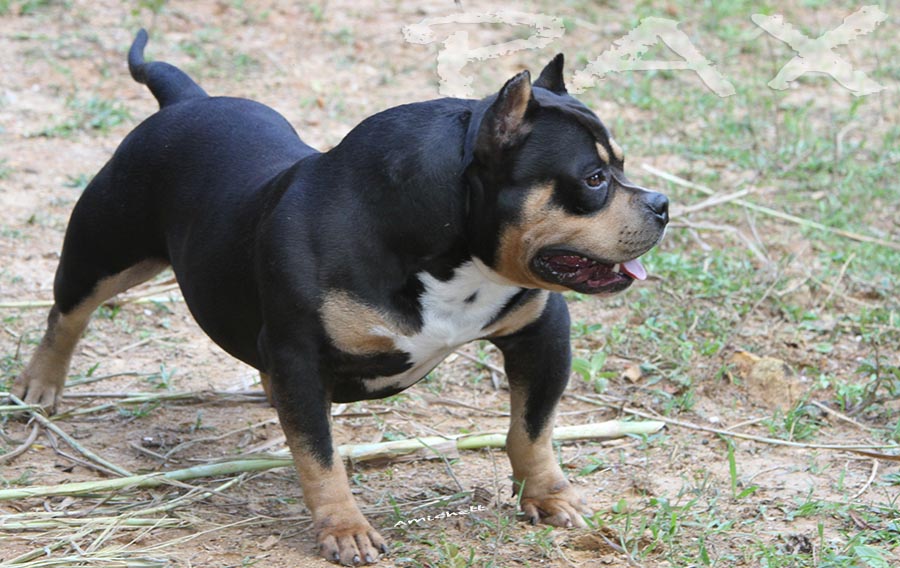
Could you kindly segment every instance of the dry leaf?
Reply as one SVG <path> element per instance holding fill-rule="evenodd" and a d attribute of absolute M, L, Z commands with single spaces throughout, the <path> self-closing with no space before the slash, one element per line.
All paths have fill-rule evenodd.
<path fill-rule="evenodd" d="M 621 376 L 623 378 L 631 383 L 635 383 L 642 378 L 642 373 L 640 365 L 634 364 L 628 364 L 625 368 Z"/>

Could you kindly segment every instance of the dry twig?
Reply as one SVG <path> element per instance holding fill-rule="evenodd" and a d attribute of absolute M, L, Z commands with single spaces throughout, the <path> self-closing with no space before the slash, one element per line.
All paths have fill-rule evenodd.
<path fill-rule="evenodd" d="M 869 488 L 876 477 L 879 465 L 878 459 L 872 459 L 872 467 L 870 475 L 866 482 L 860 490 L 850 498 L 850 502 L 858 498 Z"/>
<path fill-rule="evenodd" d="M 31 432 L 23 443 L 17 447 L 15 449 L 0 456 L 0 464 L 11 463 L 15 458 L 24 453 L 28 450 L 37 438 L 40 430 L 40 427 L 38 423 L 34 423 Z"/>
<path fill-rule="evenodd" d="M 107 480 L 82 482 L 51 486 L 35 486 L 0 490 L 0 501 L 36 497 L 91 494 L 135 488 L 154 487 L 164 484 L 205 477 L 264 471 L 271 469 L 291 466 L 293 462 L 289 454 L 246 456 L 240 459 L 217 463 L 207 464 L 161 473 L 154 473 Z M 458 450 L 505 447 L 506 434 L 483 433 L 453 437 L 436 436 L 371 444 L 347 445 L 338 447 L 340 453 L 346 460 L 363 461 L 391 458 L 427 449 L 444 451 L 448 444 L 455 445 Z M 554 439 L 561 441 L 620 437 L 633 434 L 650 434 L 659 430 L 665 425 L 660 421 L 626 422 L 614 420 L 598 423 L 554 428 Z"/>
<path fill-rule="evenodd" d="M 48 419 L 39 412 L 34 410 L 29 410 L 31 416 L 45 428 L 60 437 L 67 444 L 92 462 L 97 464 L 110 471 L 126 477 L 133 475 L 132 473 L 109 461 L 83 446 Z M 19 405 L 26 406 L 24 402 L 14 395 L 9 395 L 10 400 Z"/>
<path fill-rule="evenodd" d="M 900 455 L 878 453 L 870 450 L 890 448 L 896 449 L 898 445 L 892 444 L 824 444 L 804 443 L 758 436 L 704 426 L 688 422 L 651 414 L 629 407 L 616 405 L 597 399 L 585 396 L 572 394 L 571 396 L 579 400 L 600 406 L 610 407 L 625 413 L 651 420 L 656 420 L 672 425 L 717 434 L 722 436 L 749 440 L 767 444 L 802 448 L 852 452 L 870 457 L 892 461 L 900 461 Z"/>
<path fill-rule="evenodd" d="M 900 250 L 900 243 L 889 241 L 866 235 L 829 227 L 823 224 L 773 209 L 755 204 L 742 199 L 734 199 L 729 202 L 763 214 L 803 226 L 858 241 L 871 243 L 896 250 Z M 656 168 L 648 164 L 642 164 L 642 168 L 649 173 L 680 186 L 696 190 L 708 195 L 715 195 L 715 191 L 709 188 Z"/>

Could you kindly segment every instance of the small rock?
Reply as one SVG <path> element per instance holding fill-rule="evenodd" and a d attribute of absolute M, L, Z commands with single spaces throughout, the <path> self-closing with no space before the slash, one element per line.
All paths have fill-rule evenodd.
<path fill-rule="evenodd" d="M 749 395 L 756 401 L 772 409 L 788 410 L 793 407 L 802 396 L 805 390 L 801 385 L 801 381 L 790 366 L 781 359 L 765 356 L 761 357 L 743 350 L 736 352 L 729 360 L 737 377 L 741 379 Z"/>

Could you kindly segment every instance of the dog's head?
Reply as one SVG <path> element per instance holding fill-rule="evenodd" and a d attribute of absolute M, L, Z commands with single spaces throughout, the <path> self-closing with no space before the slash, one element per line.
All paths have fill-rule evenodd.
<path fill-rule="evenodd" d="M 561 53 L 545 68 L 533 86 L 527 70 L 510 79 L 497 94 L 484 100 L 472 121 L 467 146 L 472 158 L 467 172 L 470 194 L 469 239 L 476 256 L 504 279 L 521 286 L 561 291 L 569 289 L 590 294 L 619 292 L 647 274 L 637 259 L 660 241 L 668 221 L 668 199 L 663 195 L 634 185 L 624 176 L 624 154 L 595 114 L 566 92 L 563 77 L 563 58 Z"/>

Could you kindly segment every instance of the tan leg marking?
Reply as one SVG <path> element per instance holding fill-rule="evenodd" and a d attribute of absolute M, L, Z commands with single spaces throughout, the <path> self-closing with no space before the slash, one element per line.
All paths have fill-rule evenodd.
<path fill-rule="evenodd" d="M 532 441 L 527 433 L 524 416 L 526 393 L 522 388 L 511 388 L 511 420 L 507 440 L 507 451 L 512 467 L 516 493 L 521 489 L 521 509 L 532 524 L 540 522 L 561 527 L 587 527 L 581 514 L 591 514 L 586 502 L 570 484 L 558 465 L 552 446 L 552 432 L 553 416 L 548 422 L 544 430 L 536 440 Z"/>
<path fill-rule="evenodd" d="M 259 373 L 260 379 L 261 384 L 266 396 L 270 406 L 275 407 L 274 401 L 272 395 L 271 387 L 271 383 L 269 375 L 260 371 Z"/>
<path fill-rule="evenodd" d="M 343 460 L 337 451 L 333 451 L 331 468 L 324 467 L 308 449 L 301 434 L 284 429 L 299 476 L 305 502 L 312 514 L 319 552 L 325 559 L 346 565 L 375 563 L 381 552 L 387 552 L 386 542 L 361 513 L 351 493 Z"/>
<path fill-rule="evenodd" d="M 358 300 L 346 291 L 336 290 L 327 293 L 322 305 L 321 312 L 325 330 L 335 347 L 348 353 L 359 355 L 367 355 L 395 351 L 396 347 L 393 340 L 386 335 L 390 333 L 405 335 L 409 335 L 413 330 L 405 330 L 402 326 L 391 320 L 390 316 Z M 378 328 L 385 331 L 384 335 L 377 333 Z"/>
<path fill-rule="evenodd" d="M 29 404 L 40 405 L 53 414 L 60 399 L 74 350 L 94 310 L 111 297 L 156 275 L 169 264 L 157 261 L 144 261 L 118 274 L 101 280 L 95 287 L 91 295 L 68 313 L 62 314 L 55 305 L 51 308 L 46 332 L 25 370 L 16 378 L 11 392 Z"/>

